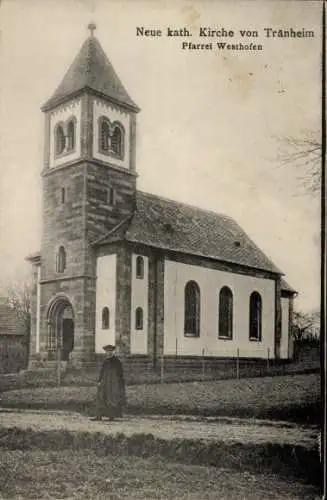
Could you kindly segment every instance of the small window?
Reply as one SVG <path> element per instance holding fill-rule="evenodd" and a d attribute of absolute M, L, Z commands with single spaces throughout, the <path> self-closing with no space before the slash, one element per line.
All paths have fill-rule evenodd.
<path fill-rule="evenodd" d="M 138 330 L 143 330 L 143 310 L 141 307 L 137 307 L 139 308 L 136 308 L 135 317 L 135 329 Z"/>
<path fill-rule="evenodd" d="M 110 318 L 109 311 L 108 307 L 104 307 L 102 311 L 102 329 L 109 329 L 110 322 Z"/>
<path fill-rule="evenodd" d="M 232 292 L 228 287 L 224 286 L 220 291 L 219 296 L 219 318 L 218 333 L 219 337 L 226 338 L 231 340 L 233 336 L 233 296 Z"/>
<path fill-rule="evenodd" d="M 65 148 L 65 137 L 64 133 L 63 128 L 60 124 L 56 129 L 56 155 L 58 155 L 62 154 Z"/>
<path fill-rule="evenodd" d="M 260 294 L 257 292 L 253 292 L 250 297 L 250 303 L 249 308 L 250 306 L 249 315 L 250 318 L 249 323 L 249 336 L 250 340 L 262 341 L 262 300 Z"/>
<path fill-rule="evenodd" d="M 66 252 L 63 246 L 60 246 L 59 249 L 57 259 L 57 272 L 59 273 L 63 273 L 66 267 Z"/>
<path fill-rule="evenodd" d="M 121 156 L 122 152 L 122 133 L 119 127 L 117 125 L 114 129 L 114 131 L 111 138 L 111 149 L 113 153 L 117 156 Z"/>
<path fill-rule="evenodd" d="M 110 205 L 108 206 L 113 206 L 115 203 L 115 191 L 111 186 L 107 191 L 107 203 Z"/>
<path fill-rule="evenodd" d="M 109 151 L 110 137 L 110 128 L 109 123 L 105 120 L 104 120 L 100 122 L 101 124 L 101 132 L 100 149 L 103 151 Z"/>
<path fill-rule="evenodd" d="M 197 283 L 193 281 L 189 281 L 185 286 L 184 299 L 184 335 L 187 336 L 200 337 L 200 291 L 199 287 Z"/>
<path fill-rule="evenodd" d="M 70 151 L 75 149 L 75 124 L 73 120 L 70 120 L 67 127 L 67 150 L 71 150 Z"/>
<path fill-rule="evenodd" d="M 61 204 L 64 204 L 65 202 L 66 196 L 66 192 L 64 187 L 62 187 L 61 190 Z"/>
<path fill-rule="evenodd" d="M 139 279 L 143 279 L 144 277 L 144 261 L 143 257 L 139 256 L 136 259 L 136 278 Z"/>

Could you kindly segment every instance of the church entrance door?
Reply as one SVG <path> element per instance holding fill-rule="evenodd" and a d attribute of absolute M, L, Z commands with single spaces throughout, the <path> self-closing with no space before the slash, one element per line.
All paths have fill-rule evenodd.
<path fill-rule="evenodd" d="M 68 316 L 72 316 L 72 312 L 71 307 L 66 307 L 63 313 L 61 329 L 61 340 L 62 338 L 61 347 L 61 359 L 68 362 L 70 353 L 73 349 L 74 345 L 74 323 L 73 318 Z"/>
<path fill-rule="evenodd" d="M 48 307 L 47 315 L 48 325 L 48 355 L 49 359 L 58 359 L 59 352 L 60 350 L 60 359 L 63 361 L 68 361 L 71 353 L 74 347 L 74 315 L 71 303 L 67 296 L 63 294 L 59 294 L 54 297 Z"/>

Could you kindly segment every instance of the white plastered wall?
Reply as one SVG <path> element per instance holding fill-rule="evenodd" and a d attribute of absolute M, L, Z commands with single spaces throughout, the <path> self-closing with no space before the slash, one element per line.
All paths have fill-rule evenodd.
<path fill-rule="evenodd" d="M 142 256 L 144 264 L 144 278 L 140 279 L 136 277 L 136 259 L 138 255 L 132 253 L 132 284 L 131 307 L 131 354 L 148 354 L 148 274 L 149 260 L 147 256 Z M 136 330 L 135 325 L 135 314 L 137 306 L 143 308 L 143 330 Z"/>
<path fill-rule="evenodd" d="M 115 326 L 116 314 L 116 269 L 117 261 L 116 254 L 102 256 L 97 258 L 97 270 L 96 293 L 96 321 L 95 344 L 95 353 L 103 353 L 102 347 L 107 344 L 116 344 L 116 330 Z M 102 329 L 102 311 L 104 307 L 109 307 L 109 329 Z"/>
<path fill-rule="evenodd" d="M 283 297 L 281 300 L 281 312 L 282 316 L 281 327 L 281 331 L 280 354 L 280 359 L 289 359 L 289 349 L 290 345 L 289 332 L 289 313 L 290 303 L 289 298 Z"/>
<path fill-rule="evenodd" d="M 201 355 L 204 349 L 205 356 L 237 357 L 237 351 L 240 357 L 248 357 L 267 358 L 269 349 L 269 357 L 274 358 L 275 292 L 275 281 L 271 280 L 225 272 L 166 260 L 165 265 L 164 320 L 164 355 Z M 185 285 L 190 279 L 197 282 L 200 288 L 201 297 L 200 338 L 184 337 L 184 293 Z M 218 299 L 219 291 L 224 286 L 228 286 L 233 292 L 233 340 L 218 339 Z M 249 340 L 249 302 L 250 294 L 255 290 L 262 296 L 262 342 Z"/>

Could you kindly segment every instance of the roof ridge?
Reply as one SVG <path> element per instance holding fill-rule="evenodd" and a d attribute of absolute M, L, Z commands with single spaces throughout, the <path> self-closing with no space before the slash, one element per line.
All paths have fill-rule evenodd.
<path fill-rule="evenodd" d="M 91 72 L 92 53 L 93 46 L 92 43 L 92 39 L 95 38 L 92 34 L 84 43 L 86 43 L 88 42 L 86 59 L 87 63 L 86 70 L 87 74 L 90 74 Z M 77 56 L 78 58 L 78 53 Z"/>
<path fill-rule="evenodd" d="M 231 221 L 236 225 L 238 229 L 242 231 L 246 237 L 262 254 L 265 258 L 269 260 L 272 265 L 277 268 L 281 275 L 285 275 L 284 274 L 274 262 L 271 257 L 266 254 L 255 242 L 242 227 L 237 221 L 236 219 L 226 214 L 212 210 L 205 209 L 189 204 L 183 202 L 179 202 L 175 200 L 172 200 L 168 198 L 138 190 L 138 192 L 147 196 L 158 198 L 165 201 L 179 205 L 185 206 L 185 207 L 194 209 L 203 213 L 204 214 L 210 214 L 216 217 L 223 217 Z"/>
<path fill-rule="evenodd" d="M 236 220 L 232 217 L 226 214 L 221 212 L 217 212 L 213 210 L 207 209 L 193 205 L 189 203 L 178 201 L 172 199 L 167 197 L 155 194 L 144 192 L 146 191 L 137 190 L 137 194 L 139 193 L 148 196 L 161 199 L 161 200 L 166 201 L 172 203 L 176 205 L 180 205 L 200 211 L 206 213 L 211 214 L 215 216 L 219 216 L 224 217 L 227 219 L 231 220 L 237 224 Z"/>

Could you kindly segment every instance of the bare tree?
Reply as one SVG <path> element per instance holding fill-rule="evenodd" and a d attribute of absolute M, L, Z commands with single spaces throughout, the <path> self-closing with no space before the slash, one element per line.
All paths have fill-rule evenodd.
<path fill-rule="evenodd" d="M 319 338 L 319 326 L 320 314 L 317 310 L 309 313 L 294 311 L 293 316 L 292 333 L 295 341 L 302 341 L 306 339 L 310 340 Z"/>
<path fill-rule="evenodd" d="M 278 159 L 283 165 L 292 166 L 296 169 L 296 175 L 300 182 L 307 192 L 314 194 L 316 194 L 320 191 L 321 183 L 321 167 L 322 147 L 317 133 L 310 131 L 305 131 L 302 137 L 297 138 L 291 137 L 286 137 L 281 140 L 281 145 L 278 156 Z"/>
<path fill-rule="evenodd" d="M 15 312 L 20 321 L 23 323 L 24 327 L 25 334 L 29 337 L 31 324 L 31 306 L 32 284 L 28 282 L 23 282 L 21 283 L 11 283 L 7 285 L 6 296 L 8 304 Z"/>

